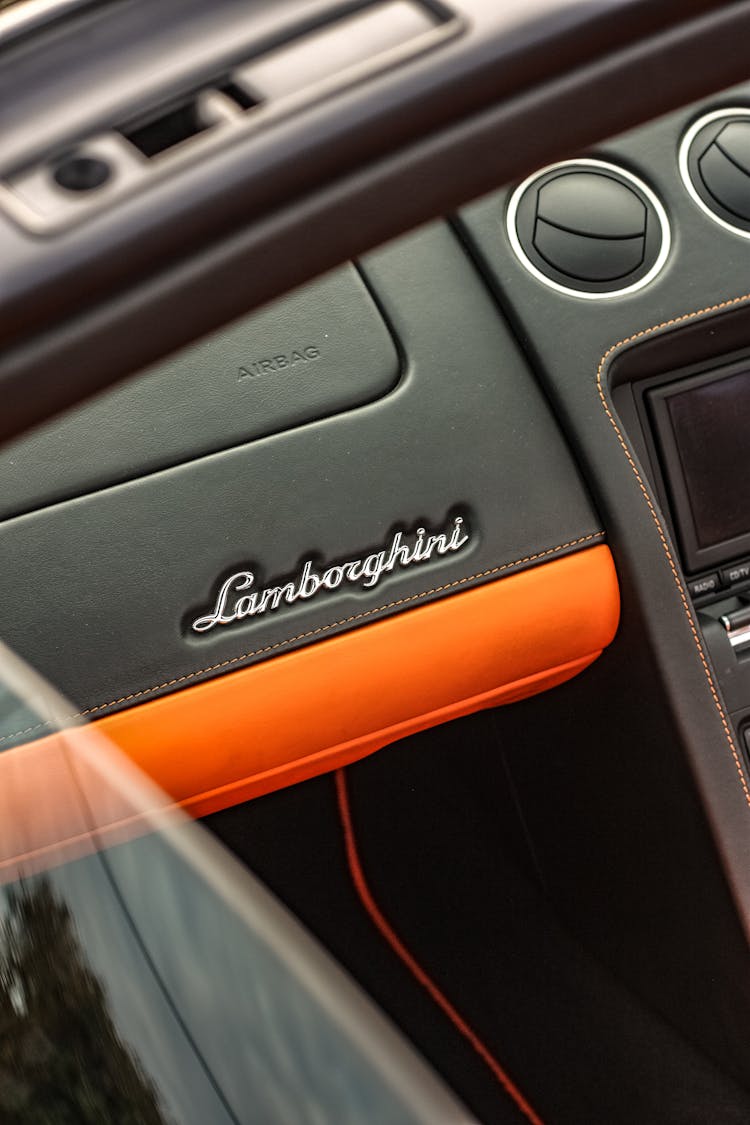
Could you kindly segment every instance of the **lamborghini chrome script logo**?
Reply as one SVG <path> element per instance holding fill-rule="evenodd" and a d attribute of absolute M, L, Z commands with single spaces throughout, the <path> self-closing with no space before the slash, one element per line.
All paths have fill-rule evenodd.
<path fill-rule="evenodd" d="M 469 542 L 470 534 L 465 530 L 463 517 L 456 517 L 443 532 L 428 535 L 426 529 L 420 527 L 412 538 L 397 531 L 383 550 L 332 566 L 319 574 L 311 561 L 306 561 L 299 575 L 284 584 L 255 589 L 255 575 L 249 570 L 240 571 L 227 578 L 220 588 L 212 611 L 192 621 L 192 629 L 200 634 L 219 626 L 224 626 L 278 609 L 282 603 L 291 604 L 299 600 L 307 600 L 327 591 L 332 591 L 347 583 L 360 584 L 365 590 L 375 587 L 383 576 L 396 569 L 428 562 L 433 555 L 444 555 L 459 551 Z"/>

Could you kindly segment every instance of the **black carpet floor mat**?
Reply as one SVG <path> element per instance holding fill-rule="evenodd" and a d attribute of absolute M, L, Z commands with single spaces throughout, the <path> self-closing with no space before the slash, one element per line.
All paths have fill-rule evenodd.
<path fill-rule="evenodd" d="M 580 947 L 556 919 L 535 877 L 533 850 L 525 837 L 489 716 L 476 716 L 421 734 L 380 752 L 345 770 L 345 788 L 358 859 L 377 908 L 423 972 L 526 1097 L 545 1125 L 746 1125 L 750 1120 L 750 1097 L 655 1014 L 645 1008 Z M 491 1066 L 384 937 L 357 892 L 347 858 L 336 777 L 329 775 L 217 814 L 204 823 L 286 903 L 402 1029 L 482 1122 L 503 1124 L 530 1120 L 508 1095 Z"/>

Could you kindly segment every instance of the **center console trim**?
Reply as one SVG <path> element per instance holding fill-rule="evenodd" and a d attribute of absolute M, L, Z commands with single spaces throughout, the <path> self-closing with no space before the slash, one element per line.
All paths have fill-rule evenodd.
<path fill-rule="evenodd" d="M 750 303 L 750 292 L 720 301 L 713 305 L 674 316 L 667 320 L 637 331 L 610 346 L 600 359 L 596 374 L 596 385 L 601 405 L 613 429 L 620 446 L 636 479 L 641 494 L 657 530 L 663 551 L 665 562 L 669 569 L 691 632 L 712 699 L 720 720 L 726 742 L 733 760 L 746 805 L 750 810 L 750 785 L 736 737 L 709 660 L 704 642 L 683 579 L 680 567 L 672 548 L 668 532 L 664 526 L 649 486 L 643 477 L 607 397 L 608 374 L 615 357 L 628 347 L 656 335 L 713 315 Z"/>

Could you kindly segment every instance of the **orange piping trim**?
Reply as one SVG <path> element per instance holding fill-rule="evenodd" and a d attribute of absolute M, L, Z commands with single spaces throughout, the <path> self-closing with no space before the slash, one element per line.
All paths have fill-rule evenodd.
<path fill-rule="evenodd" d="M 521 1112 L 532 1125 L 543 1125 L 542 1121 L 519 1089 L 482 1041 L 438 987 L 397 935 L 381 911 L 374 899 L 364 875 L 358 852 L 344 769 L 338 769 L 335 776 L 338 806 L 344 837 L 347 858 L 350 874 L 360 901 L 375 926 L 389 946 L 463 1037 L 468 1041 Z"/>

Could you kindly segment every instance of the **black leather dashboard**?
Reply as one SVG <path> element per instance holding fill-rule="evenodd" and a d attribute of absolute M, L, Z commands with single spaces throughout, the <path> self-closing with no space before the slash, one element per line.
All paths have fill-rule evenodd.
<path fill-rule="evenodd" d="M 361 268 L 402 357 L 398 384 L 374 402 L 187 462 L 139 477 L 0 522 L 0 564 L 4 577 L 3 638 L 84 711 L 98 715 L 139 702 L 603 540 L 602 529 L 569 452 L 527 364 L 463 247 L 447 225 L 434 225 L 362 260 Z M 438 554 L 412 568 L 395 567 L 374 581 L 345 582 L 313 599 L 282 600 L 261 614 L 202 632 L 191 626 L 214 608 L 223 582 L 235 573 L 253 572 L 256 589 L 285 584 L 311 559 L 320 575 L 325 568 L 387 549 L 395 534 L 452 532 L 457 518 L 463 520 L 461 551 Z M 117 391 L 63 424 L 76 435 L 88 431 L 103 414 L 126 430 L 122 442 L 153 431 L 154 386 L 160 387 L 161 409 L 169 415 L 176 363 L 170 376 L 146 388 Z M 236 376 L 231 332 L 200 352 L 204 389 Z M 358 324 L 343 326 L 336 292 L 331 303 L 320 307 L 316 338 L 340 347 L 339 335 L 358 331 Z M 288 305 L 271 351 L 286 353 L 302 330 Z M 27 461 L 50 436 L 40 435 L 7 448 L 5 465 Z M 353 384 L 368 352 L 362 333 L 349 361 Z M 199 415 L 180 439 L 202 449 L 205 428 Z M 304 379 L 327 381 L 326 368 L 309 363 Z M 63 441 L 58 440 L 61 480 L 66 475 Z M 270 374 L 284 386 L 288 368 Z M 91 438 L 95 457 L 103 440 Z"/>

